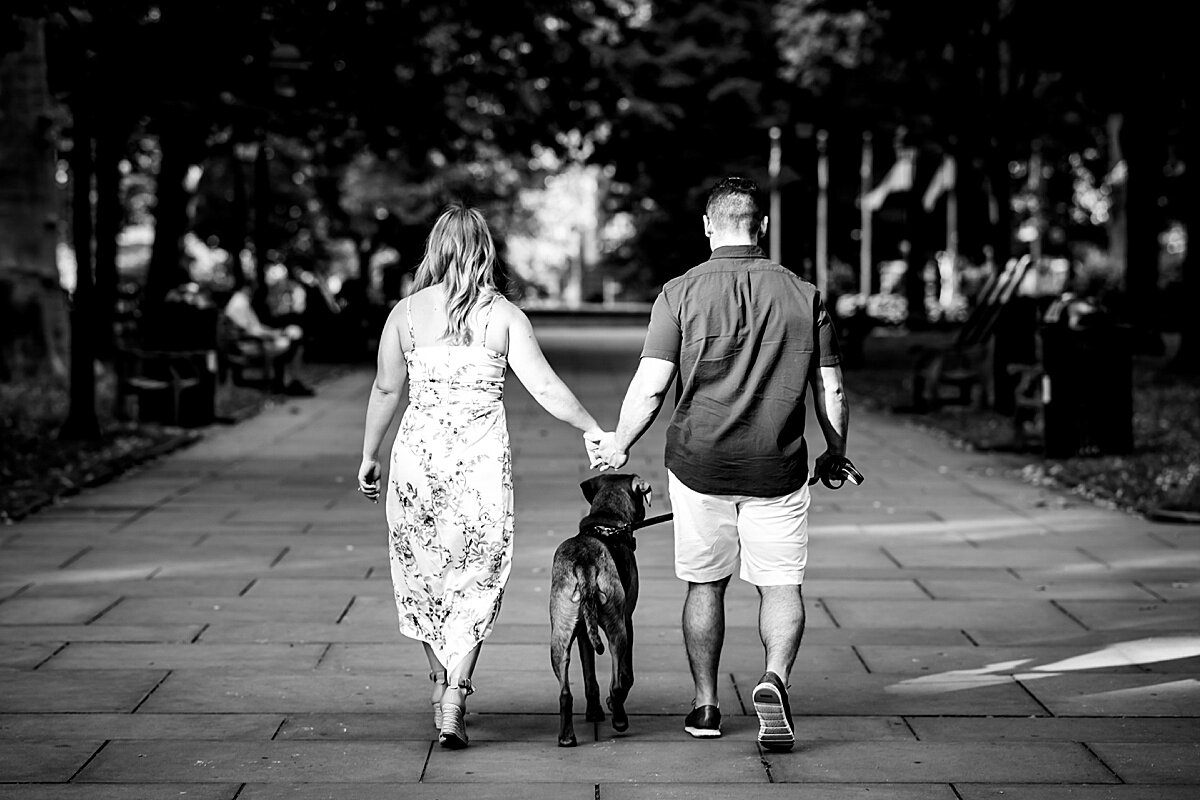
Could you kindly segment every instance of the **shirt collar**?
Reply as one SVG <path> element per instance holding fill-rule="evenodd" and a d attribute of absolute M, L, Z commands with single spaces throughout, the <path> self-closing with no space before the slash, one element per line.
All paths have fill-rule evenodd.
<path fill-rule="evenodd" d="M 761 247 L 756 245 L 730 245 L 717 247 L 710 256 L 710 260 L 725 258 L 767 258 Z"/>

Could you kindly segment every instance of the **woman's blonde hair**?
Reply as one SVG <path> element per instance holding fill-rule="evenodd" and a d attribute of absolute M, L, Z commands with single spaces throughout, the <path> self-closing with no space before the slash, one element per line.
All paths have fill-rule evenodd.
<path fill-rule="evenodd" d="M 440 283 L 444 283 L 447 307 L 447 326 L 443 337 L 453 344 L 471 344 L 473 338 L 468 323 L 468 316 L 480 301 L 498 294 L 494 276 L 495 246 L 485 219 L 479 210 L 457 203 L 447 207 L 436 221 L 427 240 L 425 253 L 416 273 L 413 292 Z"/>

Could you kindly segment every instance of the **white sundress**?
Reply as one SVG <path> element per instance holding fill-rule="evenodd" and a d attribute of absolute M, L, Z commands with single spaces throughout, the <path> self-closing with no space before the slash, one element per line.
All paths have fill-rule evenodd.
<path fill-rule="evenodd" d="M 504 588 L 510 573 L 513 549 L 513 489 L 510 446 L 502 398 L 507 358 L 483 345 L 415 344 L 410 302 L 407 319 L 411 348 L 405 354 L 409 379 L 409 400 L 392 449 L 386 506 L 391 571 L 401 634 L 428 643 L 444 666 L 451 670 L 479 643 L 489 635 L 500 608 Z M 478 342 L 485 341 L 487 319 Z"/>

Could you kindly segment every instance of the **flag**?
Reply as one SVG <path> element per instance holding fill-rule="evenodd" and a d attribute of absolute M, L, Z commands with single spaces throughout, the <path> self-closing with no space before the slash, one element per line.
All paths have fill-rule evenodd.
<path fill-rule="evenodd" d="M 915 150 L 910 148 L 902 148 L 898 153 L 897 159 L 880 184 L 862 197 L 862 207 L 869 211 L 875 211 L 879 209 L 888 195 L 894 192 L 905 191 L 911 189 L 913 181 L 913 169 L 915 158 Z"/>
<path fill-rule="evenodd" d="M 933 177 L 923 196 L 922 203 L 925 211 L 932 211 L 941 194 L 954 188 L 956 179 L 956 168 L 955 161 L 952 156 L 946 155 L 941 165 Z"/>

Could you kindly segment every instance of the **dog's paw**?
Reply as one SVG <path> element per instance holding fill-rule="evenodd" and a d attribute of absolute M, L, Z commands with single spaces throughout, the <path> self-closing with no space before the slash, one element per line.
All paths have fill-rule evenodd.
<path fill-rule="evenodd" d="M 577 741 L 574 735 L 567 737 L 560 737 L 558 740 L 558 747 L 573 747 L 577 746 Z"/>

